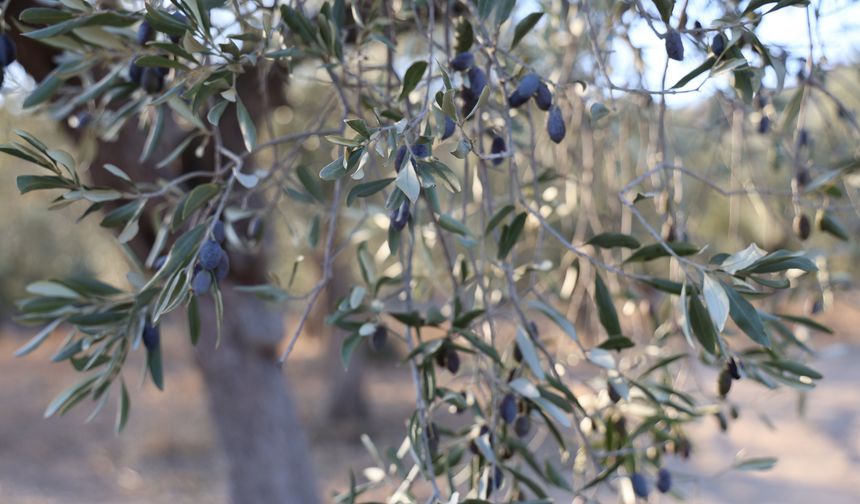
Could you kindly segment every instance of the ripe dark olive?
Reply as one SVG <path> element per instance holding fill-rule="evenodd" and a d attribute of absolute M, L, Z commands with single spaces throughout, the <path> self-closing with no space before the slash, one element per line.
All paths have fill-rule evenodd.
<path fill-rule="evenodd" d="M 810 222 L 808 218 L 804 213 L 795 217 L 793 224 L 794 231 L 798 238 L 804 241 L 808 239 L 811 233 L 811 226 Z"/>
<path fill-rule="evenodd" d="M 396 152 L 394 163 L 395 170 L 398 174 L 401 169 L 406 157 L 407 152 L 407 148 L 404 144 L 398 148 L 397 154 Z"/>
<path fill-rule="evenodd" d="M 721 398 L 725 398 L 731 389 L 732 379 L 731 375 L 728 371 L 724 369 L 719 373 L 718 380 L 718 393 Z"/>
<path fill-rule="evenodd" d="M 187 27 L 187 22 L 188 20 L 186 16 L 180 12 L 176 11 L 171 14 L 172 17 L 179 21 Z M 169 37 L 174 44 L 178 44 L 181 38 L 181 35 L 173 35 Z"/>
<path fill-rule="evenodd" d="M 677 445 L 675 452 L 677 454 L 684 459 L 688 459 L 692 451 L 692 445 L 690 441 L 686 438 L 682 438 L 678 440 Z"/>
<path fill-rule="evenodd" d="M 519 107 L 526 103 L 531 98 L 535 95 L 541 83 L 540 79 L 536 74 L 530 73 L 523 77 L 520 81 L 517 87 L 509 97 L 508 102 L 510 107 L 515 108 Z"/>
<path fill-rule="evenodd" d="M 164 71 L 158 68 L 149 67 L 144 68 L 140 79 L 140 87 L 150 94 L 154 94 L 160 92 L 164 85 Z"/>
<path fill-rule="evenodd" d="M 684 48 L 680 33 L 673 30 L 671 30 L 666 33 L 665 45 L 667 56 L 671 59 L 679 61 L 683 61 L 684 57 Z"/>
<path fill-rule="evenodd" d="M 0 70 L 0 88 L 2 88 L 5 78 L 5 73 L 3 69 L 1 67 Z"/>
<path fill-rule="evenodd" d="M 151 351 L 156 349 L 159 347 L 160 339 L 160 330 L 157 325 L 153 325 L 149 320 L 145 322 L 142 334 L 142 340 L 145 348 Z"/>
<path fill-rule="evenodd" d="M 219 220 L 220 221 L 216 221 L 213 227 L 213 236 L 218 243 L 223 243 L 226 237 L 225 234 L 225 230 L 223 222 Z"/>
<path fill-rule="evenodd" d="M 498 489 L 502 484 L 504 479 L 504 475 L 500 467 L 497 465 L 495 468 L 494 475 L 489 481 L 488 487 Z"/>
<path fill-rule="evenodd" d="M 444 124 L 444 130 L 442 135 L 441 140 L 444 140 L 450 137 L 454 134 L 456 128 L 456 124 L 453 119 L 445 115 Z"/>
<path fill-rule="evenodd" d="M 446 348 L 442 347 L 436 352 L 434 357 L 436 365 L 441 368 L 446 366 L 446 362 L 447 354 Z"/>
<path fill-rule="evenodd" d="M 504 477 L 503 473 L 500 467 L 497 465 L 495 468 L 494 475 L 489 475 L 487 482 L 486 497 L 489 498 L 492 492 L 497 489 L 501 487 Z"/>
<path fill-rule="evenodd" d="M 220 282 L 226 278 L 229 273 L 230 269 L 230 263 L 228 254 L 222 249 L 221 253 L 221 257 L 217 266 L 215 272 L 216 281 Z"/>
<path fill-rule="evenodd" d="M 470 85 L 470 90 L 477 99 L 481 94 L 487 83 L 486 75 L 483 70 L 475 66 L 474 66 L 469 69 L 468 74 Z"/>
<path fill-rule="evenodd" d="M 763 94 L 759 93 L 756 98 L 756 105 L 759 110 L 764 109 L 766 106 L 768 101 L 767 97 Z"/>
<path fill-rule="evenodd" d="M 701 30 L 703 27 L 700 21 L 696 20 L 694 23 L 694 29 L 699 30 Z"/>
<path fill-rule="evenodd" d="M 662 493 L 667 493 L 671 489 L 672 483 L 672 479 L 671 474 L 666 468 L 662 468 L 658 471 L 656 487 Z"/>
<path fill-rule="evenodd" d="M 401 231 L 406 225 L 411 215 L 409 200 L 402 202 L 401 206 L 396 209 L 390 215 L 391 225 L 395 231 Z"/>
<path fill-rule="evenodd" d="M 194 274 L 191 284 L 192 289 L 195 295 L 200 296 L 204 295 L 208 292 L 212 282 L 211 275 L 207 270 L 200 270 Z"/>
<path fill-rule="evenodd" d="M 221 259 L 221 255 L 223 251 L 219 243 L 213 240 L 207 240 L 201 247 L 198 255 L 202 268 L 206 270 L 212 270 L 216 268 Z"/>
<path fill-rule="evenodd" d="M 722 33 L 718 33 L 712 38 L 711 49 L 715 56 L 721 56 L 725 50 L 726 46 L 726 38 Z"/>
<path fill-rule="evenodd" d="M 611 384 L 608 384 L 607 388 L 610 400 L 614 403 L 618 403 L 621 399 L 622 398 L 621 396 L 615 389 Z"/>
<path fill-rule="evenodd" d="M 161 255 L 154 261 L 153 266 L 152 266 L 154 270 L 158 270 L 162 268 L 166 262 L 167 258 L 167 255 Z"/>
<path fill-rule="evenodd" d="M 552 105 L 553 97 L 551 92 L 548 87 L 545 83 L 541 82 L 538 87 L 534 95 L 535 102 L 539 109 L 546 111 L 548 111 Z"/>
<path fill-rule="evenodd" d="M 502 419 L 509 424 L 515 420 L 517 413 L 517 400 L 513 393 L 508 393 L 503 398 L 499 406 L 499 412 Z"/>
<path fill-rule="evenodd" d="M 530 430 L 531 426 L 530 417 L 523 414 L 516 417 L 514 424 L 514 430 L 517 436 L 521 438 L 527 436 Z"/>
<path fill-rule="evenodd" d="M 563 140 L 566 134 L 566 127 L 559 106 L 554 106 L 550 109 L 547 121 L 547 131 L 551 140 L 557 144 Z"/>
<path fill-rule="evenodd" d="M 151 25 L 148 21 L 145 20 L 141 22 L 138 28 L 137 35 L 137 44 L 143 46 L 149 41 L 154 39 L 155 31 Z"/>
<path fill-rule="evenodd" d="M 8 34 L 0 35 L 0 67 L 5 67 L 16 61 L 16 46 L 12 38 Z"/>
<path fill-rule="evenodd" d="M 142 76 L 143 74 L 144 68 L 137 65 L 132 62 L 129 66 L 128 73 L 129 77 L 129 81 L 139 86 L 141 83 Z"/>
<path fill-rule="evenodd" d="M 451 60 L 450 64 L 452 68 L 458 71 L 465 71 L 472 67 L 474 64 L 475 59 L 473 54 L 470 52 L 464 52 L 458 54 Z"/>
<path fill-rule="evenodd" d="M 494 136 L 491 146 L 491 154 L 500 154 L 506 152 L 506 146 L 505 141 L 502 137 L 498 136 Z M 504 158 L 500 157 L 492 159 L 493 165 L 500 165 L 504 160 Z"/>
<path fill-rule="evenodd" d="M 735 380 L 740 380 L 741 377 L 739 372 L 739 368 L 736 360 L 732 357 L 727 361 L 726 369 L 731 377 Z"/>
<path fill-rule="evenodd" d="M 508 97 L 508 105 L 512 108 L 517 108 L 521 106 L 527 102 L 531 97 L 529 96 L 521 95 L 517 89 Z"/>
<path fill-rule="evenodd" d="M 631 482 L 635 495 L 641 498 L 647 498 L 650 492 L 650 485 L 645 476 L 638 472 L 634 472 L 630 477 Z"/>
<path fill-rule="evenodd" d="M 383 325 L 376 326 L 376 328 L 370 339 L 370 345 L 372 349 L 377 352 L 381 351 L 384 347 L 387 341 L 388 334 L 387 327 Z"/>
<path fill-rule="evenodd" d="M 523 77 L 514 91 L 508 98 L 508 103 L 512 108 L 516 108 L 524 104 L 536 93 L 538 88 L 541 83 L 540 79 L 536 74 L 530 73 Z"/>
<path fill-rule="evenodd" d="M 521 79 L 516 90 L 518 92 L 522 95 L 528 98 L 532 97 L 536 92 L 541 82 L 539 76 L 533 73 L 529 73 Z"/>
<path fill-rule="evenodd" d="M 811 314 L 818 314 L 824 311 L 824 302 L 822 298 L 818 297 L 814 302 L 812 305 L 810 310 Z"/>
<path fill-rule="evenodd" d="M 445 361 L 446 367 L 450 373 L 455 375 L 458 373 L 460 366 L 460 358 L 458 352 L 452 348 L 448 348 Z"/>
<path fill-rule="evenodd" d="M 808 145 L 809 141 L 809 135 L 807 130 L 805 129 L 801 129 L 798 133 L 797 142 L 798 146 L 804 147 Z"/>
<path fill-rule="evenodd" d="M 770 121 L 768 117 L 763 115 L 760 120 L 758 127 L 758 133 L 761 134 L 765 134 L 769 131 L 770 127 Z"/>
<path fill-rule="evenodd" d="M 462 116 L 466 118 L 470 112 L 477 106 L 479 97 L 475 95 L 471 88 L 466 87 L 462 89 L 460 94 L 463 101 L 463 105 L 461 111 Z"/>
<path fill-rule="evenodd" d="M 805 167 L 796 173 L 795 178 L 795 182 L 800 189 L 805 188 L 811 181 L 811 177 L 809 172 Z"/>
<path fill-rule="evenodd" d="M 413 156 L 416 158 L 425 158 L 430 156 L 431 153 L 430 144 L 419 143 L 417 144 L 413 144 L 411 148 Z"/>
<path fill-rule="evenodd" d="M 523 359 L 523 355 L 520 349 L 519 350 L 519 346 L 515 346 L 514 349 L 513 355 L 514 359 L 517 363 L 521 363 Z"/>

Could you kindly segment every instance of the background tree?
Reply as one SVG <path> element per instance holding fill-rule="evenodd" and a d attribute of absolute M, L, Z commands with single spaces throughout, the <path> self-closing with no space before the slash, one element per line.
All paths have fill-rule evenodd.
<path fill-rule="evenodd" d="M 191 342 L 197 345 L 213 412 L 231 464 L 232 499 L 237 502 L 316 502 L 303 438 L 280 371 L 322 299 L 331 325 L 345 332 L 339 353 L 345 366 L 356 349 L 403 345 L 415 387 L 415 406 L 401 450 L 378 451 L 378 468 L 337 498 L 348 503 L 372 488 L 396 502 L 521 501 L 546 499 L 552 487 L 589 499 L 603 487 L 643 496 L 673 487 L 662 458 L 691 454 L 684 425 L 713 414 L 724 428 L 737 410 L 727 398 L 733 379 L 808 389 L 822 376 L 804 362 L 810 349 L 792 332 L 795 325 L 827 330 L 807 317 L 782 311 L 787 296 L 812 296 L 822 307 L 835 288 L 829 274 L 848 248 L 807 255 L 804 244 L 857 235 L 838 216 L 855 214 L 858 122 L 834 91 L 815 48 L 820 8 L 805 1 L 714 2 L 688 8 L 687 2 L 339 1 L 322 3 L 186 2 L 144 5 L 69 3 L 45 7 L 12 0 L 4 7 L 3 66 L 17 59 L 38 82 L 22 102 L 64 122 L 79 142 L 97 142 L 90 160 L 80 160 L 22 131 L 0 150 L 45 170 L 17 178 L 19 191 L 60 190 L 54 208 L 84 203 L 84 218 L 102 211 L 102 226 L 115 229 L 129 262 L 128 286 L 111 286 L 92 276 L 46 280 L 30 286 L 19 319 L 46 325 L 19 353 L 31 352 L 63 324 L 73 329 L 53 360 L 68 361 L 85 376 L 49 405 L 47 415 L 66 411 L 91 396 L 101 409 L 113 389 L 120 430 L 130 409 L 122 366 L 130 352 L 144 346 L 150 378 L 163 388 L 159 326 L 171 311 L 186 312 Z M 696 124 L 729 143 L 729 153 L 693 143 L 672 122 L 684 113 L 666 107 L 669 96 L 694 93 L 712 81 L 724 82 Z M 796 56 L 757 36 L 761 21 L 779 10 L 801 7 L 809 18 L 809 53 Z M 308 241 L 282 269 L 262 261 L 278 224 Z M 835 109 L 842 122 L 832 144 L 812 133 L 817 107 Z M 302 89 L 314 112 L 283 121 L 296 88 Z M 301 307 L 284 342 L 278 305 L 285 301 Z M 685 380 L 706 367 L 718 370 L 716 388 Z M 677 81 L 668 79 L 680 61 L 699 65 Z M 317 254 L 319 270 L 307 272 L 300 251 Z M 659 59 L 640 48 L 643 38 L 659 42 Z M 300 292 L 296 277 L 316 275 L 309 290 Z M 744 228 L 748 211 L 768 227 Z M 772 153 L 771 171 L 759 169 L 762 152 Z M 654 67 L 663 74 L 659 87 L 647 84 Z M 773 463 L 761 458 L 737 463 L 752 468 Z"/>

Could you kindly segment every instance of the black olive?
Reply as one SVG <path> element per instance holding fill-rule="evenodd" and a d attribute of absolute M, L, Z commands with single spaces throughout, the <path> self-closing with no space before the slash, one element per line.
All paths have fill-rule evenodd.
<path fill-rule="evenodd" d="M 145 348 L 151 351 L 157 349 L 160 343 L 160 331 L 159 326 L 153 325 L 151 321 L 146 321 L 143 328 L 142 339 Z"/>
<path fill-rule="evenodd" d="M 387 340 L 388 334 L 387 327 L 383 325 L 378 325 L 374 332 L 371 336 L 370 343 L 373 350 L 377 352 L 381 351 L 384 347 Z"/>
<path fill-rule="evenodd" d="M 680 33 L 673 30 L 666 32 L 665 45 L 667 56 L 671 59 L 679 61 L 683 61 L 684 57 L 684 48 Z"/>
<path fill-rule="evenodd" d="M 548 111 L 552 105 L 553 97 L 551 92 L 548 87 L 545 83 L 541 82 L 538 87 L 537 91 L 535 93 L 534 98 L 535 102 L 539 109 L 546 111 Z"/>
<path fill-rule="evenodd" d="M 662 493 L 667 493 L 671 489 L 672 483 L 672 479 L 671 474 L 666 468 L 661 468 L 658 472 L 657 482 L 656 486 L 658 490 Z"/>
<path fill-rule="evenodd" d="M 504 396 L 499 406 L 499 412 L 502 419 L 509 424 L 515 420 L 517 413 L 517 400 L 513 393 L 509 393 Z"/>
<path fill-rule="evenodd" d="M 450 62 L 451 67 L 458 71 L 466 71 L 474 65 L 475 60 L 474 55 L 470 52 L 464 52 L 456 55 Z"/>
<path fill-rule="evenodd" d="M 547 131 L 551 140 L 557 144 L 563 140 L 566 134 L 566 128 L 559 106 L 554 106 L 550 109 L 547 121 Z"/>
<path fill-rule="evenodd" d="M 8 34 L 0 35 L 0 67 L 5 67 L 16 61 L 16 46 L 14 41 Z"/>
<path fill-rule="evenodd" d="M 646 478 L 641 473 L 635 472 L 630 476 L 630 478 L 634 492 L 638 497 L 643 498 L 647 498 L 650 492 L 650 486 Z"/>
<path fill-rule="evenodd" d="M 715 56 L 721 56 L 725 50 L 726 46 L 726 38 L 722 33 L 718 33 L 712 38 L 711 49 Z"/>

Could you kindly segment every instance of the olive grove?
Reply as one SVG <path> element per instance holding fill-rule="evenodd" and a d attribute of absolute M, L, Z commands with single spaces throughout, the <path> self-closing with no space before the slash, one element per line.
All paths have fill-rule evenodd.
<path fill-rule="evenodd" d="M 797 330 L 830 332 L 801 307 L 809 301 L 819 313 L 839 290 L 833 272 L 844 268 L 856 236 L 860 125 L 841 92 L 832 88 L 818 24 L 828 3 L 805 0 L 680 1 L 668 0 L 492 1 L 488 0 L 172 1 L 4 0 L 0 47 L 7 100 L 59 123 L 76 143 L 95 147 L 70 154 L 17 129 L 0 150 L 33 170 L 16 180 L 20 193 L 50 194 L 50 209 L 77 213 L 114 231 L 128 262 L 127 285 L 111 285 L 96 277 L 51 278 L 29 285 L 17 320 L 42 327 L 17 353 L 27 355 L 60 330 L 66 334 L 52 360 L 72 365 L 82 376 L 47 406 L 46 417 L 76 408 L 114 409 L 119 431 L 133 412 L 134 389 L 124 365 L 132 352 L 145 352 L 147 379 L 165 391 L 160 327 L 169 320 L 184 321 L 204 378 L 219 437 L 229 460 L 231 499 L 235 502 L 368 502 L 363 493 L 392 502 L 548 502 L 559 493 L 590 503 L 602 492 L 618 492 L 628 500 L 684 490 L 662 461 L 696 455 L 686 425 L 713 417 L 724 430 L 740 412 L 729 395 L 733 382 L 808 390 L 820 379 L 808 342 Z M 414 385 L 414 412 L 406 418 L 403 444 L 387 450 L 364 438 L 376 467 L 345 476 L 342 494 L 320 497 L 307 456 L 307 444 L 282 372 L 298 342 L 311 331 L 317 310 L 338 333 L 337 365 L 348 367 L 356 352 L 398 348 Z M 771 43 L 758 30 L 764 20 L 787 9 L 807 20 L 802 53 Z M 765 456 L 726 462 L 729 467 L 762 470 L 776 461 Z M 275 228 L 294 238 L 288 250 L 273 251 Z M 14 65 L 34 78 L 34 87 L 10 82 Z M 822 117 L 838 117 L 826 136 L 812 134 Z M 666 101 L 699 95 L 691 113 Z M 294 103 L 295 89 L 304 89 L 301 106 Z"/>

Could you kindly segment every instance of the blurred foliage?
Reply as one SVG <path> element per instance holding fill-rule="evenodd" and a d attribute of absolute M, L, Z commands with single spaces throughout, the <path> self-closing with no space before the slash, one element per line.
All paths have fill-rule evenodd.
<path fill-rule="evenodd" d="M 3 182 L 0 186 L 0 227 L 4 232 L 4 238 L 0 242 L 0 277 L 4 278 L 0 286 L 0 320 L 8 320 L 16 314 L 15 302 L 24 295 L 26 285 L 43 278 L 93 274 L 112 279 L 121 278 L 124 261 L 116 248 L 113 238 L 93 222 L 77 222 L 77 215 L 71 212 L 45 213 L 45 200 L 20 198 L 14 184 Z M 57 145 L 65 145 L 69 142 L 53 123 L 41 117 L 27 117 L 6 108 L 0 108 L 0 123 L 35 132 L 47 141 Z M 0 169 L 7 181 L 26 173 L 27 169 L 16 158 L 0 157 Z M 14 133 L 10 127 L 0 138 L 0 143 L 7 142 Z"/>
<path fill-rule="evenodd" d="M 103 149 L 130 127 L 147 139 L 124 166 L 103 163 L 87 176 L 87 152 L 69 153 L 22 131 L 1 149 L 44 170 L 17 178 L 20 193 L 60 190 L 54 207 L 82 206 L 116 232 L 123 251 L 150 224 L 155 237 L 142 253 L 127 252 L 127 285 L 91 277 L 63 277 L 30 284 L 20 319 L 46 326 L 19 353 L 33 350 L 61 323 L 76 329 L 53 359 L 68 362 L 88 376 L 57 397 L 45 414 L 63 413 L 90 396 L 102 407 L 111 387 L 120 389 L 116 427 L 126 424 L 129 401 L 122 372 L 128 354 L 143 345 L 152 383 L 164 387 L 158 324 L 173 310 L 186 312 L 192 345 L 200 337 L 200 302 L 214 303 L 218 330 L 226 310 L 221 293 L 232 258 L 254 256 L 274 233 L 280 260 L 267 281 L 238 289 L 274 302 L 294 301 L 304 306 L 280 362 L 288 357 L 315 302 L 334 279 L 334 260 L 352 261 L 358 281 L 330 309 L 328 322 L 346 332 L 340 352 L 345 366 L 362 343 L 378 349 L 390 338 L 404 342 L 417 400 L 401 450 L 381 452 L 366 440 L 377 467 L 337 499 L 351 504 L 364 489 L 389 485 L 394 502 L 412 502 L 417 473 L 432 489 L 431 501 L 455 501 L 460 490 L 476 504 L 501 495 L 509 502 L 544 498 L 550 486 L 583 496 L 608 482 L 646 498 L 655 472 L 660 491 L 670 491 L 662 460 L 691 455 L 685 425 L 711 415 L 725 431 L 737 412 L 729 397 L 732 381 L 744 378 L 768 388 L 812 389 L 823 376 L 807 364 L 813 354 L 804 333 L 830 330 L 812 319 L 848 281 L 857 258 L 857 170 L 856 67 L 830 73 L 825 61 L 809 61 L 759 40 L 756 30 L 761 17 L 784 8 L 813 8 L 806 0 L 717 2 L 721 16 L 702 27 L 672 0 L 642 2 L 531 3 L 527 12 L 516 12 L 516 1 L 453 3 L 400 3 L 384 15 L 367 4 L 337 0 L 310 12 L 290 1 L 273 12 L 251 3 L 216 4 L 176 1 L 176 11 L 147 4 L 145 11 L 97 11 L 92 5 L 24 11 L 28 38 L 62 44 L 64 60 L 23 100 L 24 108 L 41 107 L 58 118 L 90 116 L 86 131 Z M 642 73 L 650 65 L 635 44 L 637 29 L 665 46 L 666 65 L 686 59 L 700 65 L 671 88 L 645 89 Z M 628 89 L 610 70 L 608 43 L 629 48 L 639 83 Z M 665 95 L 693 91 L 704 80 L 721 82 L 714 96 L 684 108 L 667 108 Z M 704 366 L 718 371 L 716 388 L 677 379 Z M 812 313 L 782 310 L 791 297 L 807 300 Z M 764 469 L 774 464 L 769 457 L 734 464 Z M 270 108 L 271 101 L 288 75 L 287 98 Z M 444 45 L 438 44 L 437 19 L 446 27 Z M 242 87 L 252 69 L 259 80 Z M 559 455 L 547 459 L 541 445 Z"/>

